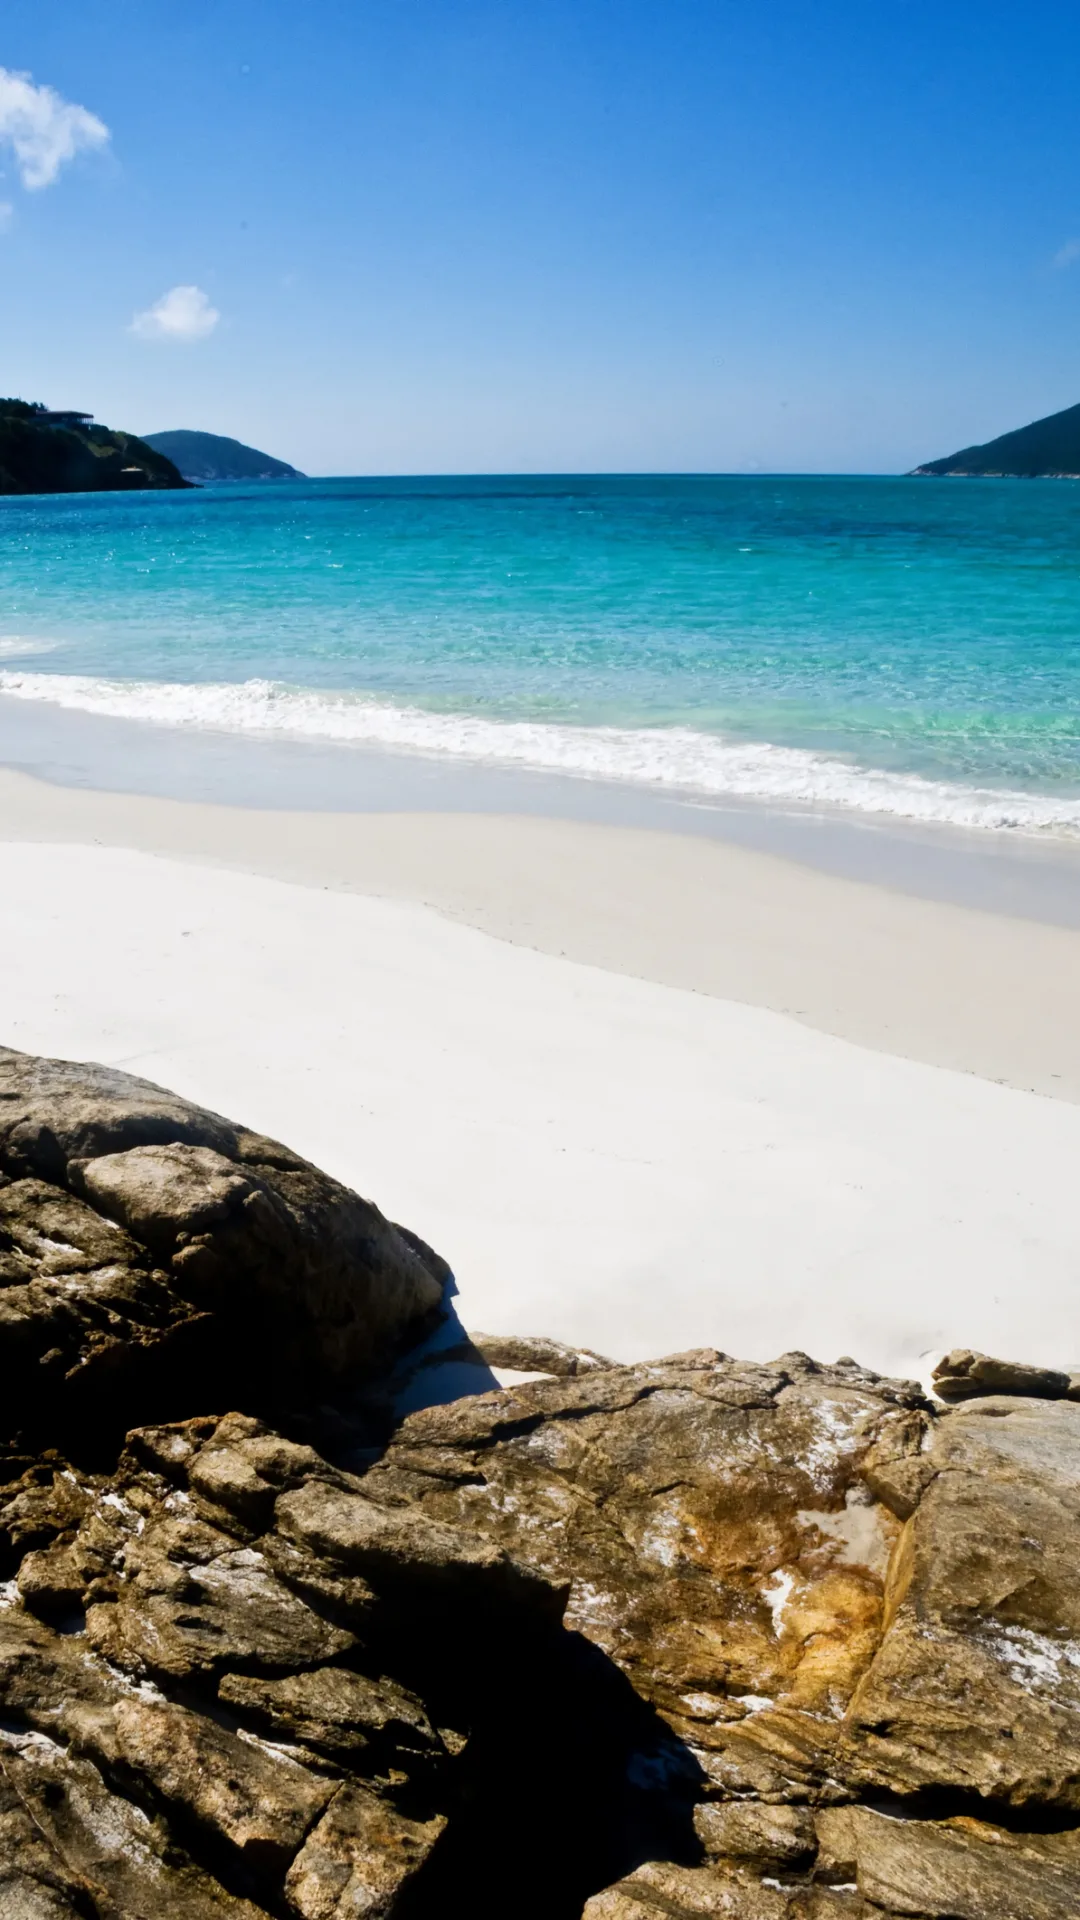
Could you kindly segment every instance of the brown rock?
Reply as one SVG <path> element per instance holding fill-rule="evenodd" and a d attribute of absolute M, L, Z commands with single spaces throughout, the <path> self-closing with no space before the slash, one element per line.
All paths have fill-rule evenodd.
<path fill-rule="evenodd" d="M 815 1857 L 818 1843 L 813 1816 L 808 1809 L 800 1807 L 772 1806 L 750 1801 L 704 1802 L 695 1808 L 694 1829 L 707 1855 L 713 1859 L 753 1860 L 762 1869 L 801 1869 Z"/>
<path fill-rule="evenodd" d="M 258 1548 L 242 1544 L 199 1521 L 178 1516 L 153 1524 L 126 1547 L 123 1576 L 113 1601 L 91 1607 L 86 1619 L 90 1642 L 107 1658 L 132 1673 L 179 1680 L 217 1675 L 233 1664 L 277 1673 L 306 1667 L 346 1653 L 356 1642 L 353 1634 L 323 1619 L 277 1577 Z"/>
<path fill-rule="evenodd" d="M 400 1895 L 423 1868 L 446 1824 L 441 1815 L 423 1823 L 404 1817 L 384 1800 L 360 1786 L 343 1787 L 318 1825 L 313 1829 L 289 1871 L 285 1885 L 290 1907 L 305 1920 L 353 1920 L 353 1916 L 372 1916 L 372 1920 L 395 1913 Z"/>
<path fill-rule="evenodd" d="M 6 1598 L 0 1606 L 0 1720 L 56 1738 L 65 1736 L 69 1714 L 84 1710 L 105 1711 L 130 1689 L 88 1653 L 83 1636 L 60 1633 Z"/>
<path fill-rule="evenodd" d="M 862 1479 L 874 1497 L 883 1502 L 897 1518 L 905 1521 L 914 1512 L 936 1470 L 930 1449 L 933 1436 L 932 1422 L 924 1412 L 914 1410 L 896 1416 L 885 1424 L 880 1438 L 868 1452 L 860 1468 Z"/>
<path fill-rule="evenodd" d="M 0 1711 L 16 1715 L 50 1746 L 56 1740 L 95 1765 L 129 1797 L 144 1798 L 213 1833 L 261 1878 L 283 1870 L 334 1791 L 334 1785 L 288 1755 L 239 1736 L 202 1713 L 167 1700 L 152 1689 L 136 1689 L 97 1658 L 78 1637 L 56 1634 L 10 1609 L 0 1611 Z"/>
<path fill-rule="evenodd" d="M 1080 1409 L 1069 1402 L 986 1398 L 950 1414 L 938 1423 L 933 1451 L 936 1473 L 899 1546 L 890 1573 L 887 1634 L 850 1706 L 838 1766 L 859 1790 L 953 1789 L 1017 1807 L 1080 1809 Z"/>
<path fill-rule="evenodd" d="M 27 1554 L 19 1566 L 17 1584 L 23 1602 L 32 1611 L 46 1618 L 63 1617 L 81 1606 L 85 1582 L 81 1561 L 69 1545 L 55 1546 Z"/>
<path fill-rule="evenodd" d="M 910 1383 L 885 1380 L 847 1359 L 825 1368 L 797 1353 L 754 1367 L 707 1348 L 628 1368 L 551 1342 L 479 1338 L 460 1353 L 548 1379 L 412 1414 L 380 1458 L 372 1406 L 447 1345 L 423 1344 L 374 1390 L 363 1430 L 353 1388 L 433 1307 L 445 1270 L 413 1237 L 285 1151 L 140 1082 L 0 1052 L 0 1724 L 0 1914 L 21 1920 L 216 1920 L 468 1912 L 476 1920 L 604 1920 L 723 1914 L 734 1920 L 1065 1920 L 1080 1910 L 1080 1417 L 1068 1378 L 958 1353 L 940 1377 L 971 1403 L 942 1414 Z M 137 1408 L 151 1410 L 117 1460 L 118 1429 Z M 999 1824 L 956 1814 L 1010 1807 Z"/>
<path fill-rule="evenodd" d="M 587 1901 L 582 1920 L 645 1920 L 658 1913 L 671 1916 L 676 1920 L 697 1920 L 697 1916 L 723 1915 L 728 1920 L 787 1920 L 788 1902 L 781 1891 L 743 1882 L 712 1868 L 691 1868 L 651 1861 L 622 1881 Z"/>
<path fill-rule="evenodd" d="M 391 1356 L 439 1307 L 448 1270 L 415 1236 L 398 1231 L 371 1205 L 278 1145 L 137 1079 L 105 1068 L 39 1059 L 0 1048 L 0 1371 L 7 1387 L 2 1417 L 9 1436 L 24 1427 L 87 1451 L 98 1429 L 112 1437 L 142 1419 L 204 1411 L 225 1397 L 251 1406 L 300 1401 L 339 1390 Z"/>
<path fill-rule="evenodd" d="M 384 1675 L 374 1679 L 342 1667 L 327 1667 L 274 1679 L 262 1679 L 243 1673 L 227 1674 L 219 1689 L 220 1700 L 242 1712 L 248 1721 L 279 1740 L 301 1743 L 366 1774 L 391 1768 L 413 1774 L 418 1766 L 437 1762 L 445 1757 L 443 1745 L 431 1724 L 420 1698 Z"/>
<path fill-rule="evenodd" d="M 470 1336 L 471 1347 L 489 1367 L 514 1371 L 546 1373 L 554 1377 L 572 1377 L 612 1367 L 615 1363 L 587 1349 L 577 1349 L 544 1337 L 515 1335 L 501 1336 L 477 1333 Z"/>
<path fill-rule="evenodd" d="M 827 1882 L 854 1883 L 857 1870 L 857 1808 L 850 1806 L 832 1806 L 817 1810 L 814 1817 L 817 1840 L 817 1852 L 814 1869 L 815 1879 Z"/>
<path fill-rule="evenodd" d="M 148 1789 L 169 1808 L 221 1835 L 261 1878 L 282 1873 L 334 1791 L 333 1784 L 312 1774 L 292 1757 L 241 1739 L 205 1716 L 165 1703 L 132 1698 L 119 1701 L 109 1719 L 76 1720 L 76 1737 L 85 1750 L 104 1763 L 112 1775 Z"/>
<path fill-rule="evenodd" d="M 473 1542 L 498 1547 L 554 1584 L 571 1583 L 565 1623 L 601 1647 L 692 1749 L 715 1786 L 736 1793 L 785 1797 L 826 1790 L 842 1713 L 881 1640 L 883 1573 L 898 1523 L 859 1477 L 864 1457 L 919 1396 L 917 1388 L 878 1380 L 856 1368 L 819 1369 L 799 1355 L 770 1368 L 744 1366 L 711 1353 L 517 1388 L 414 1414 L 361 1485 L 369 1501 L 453 1527 Z"/>
<path fill-rule="evenodd" d="M 194 1862 L 163 1825 L 109 1786 L 95 1764 L 36 1734 L 23 1735 L 0 1732 L 0 1912 L 6 1920 L 59 1920 L 59 1916 L 92 1914 L 99 1920 L 258 1920 L 259 1909 L 230 1892 Z"/>
<path fill-rule="evenodd" d="M 934 1916 L 938 1920 L 1056 1920 L 1069 1920 L 1080 1911 L 1080 1831 L 1050 1834 L 1018 1834 L 965 1817 L 938 1822 L 897 1820 L 863 1808 L 851 1812 L 856 1838 L 858 1889 L 868 1900 L 898 1915 Z"/>
<path fill-rule="evenodd" d="M 0 1743 L 0 1913 L 8 1920 L 76 1920 L 82 1920 L 89 1890 L 85 1882 L 69 1874 L 58 1854 L 46 1842 L 42 1832 L 12 1786 L 5 1771 L 3 1754 L 5 1743 Z"/>
<path fill-rule="evenodd" d="M 963 1399 L 987 1395 L 1013 1394 L 1033 1397 L 1060 1398 L 1069 1395 L 1071 1380 L 1067 1372 L 996 1359 L 967 1349 L 956 1349 L 945 1356 L 933 1370 L 934 1390 L 945 1399 Z"/>
<path fill-rule="evenodd" d="M 201 1446 L 191 1456 L 190 1487 L 197 1500 L 212 1511 L 221 1509 L 258 1533 L 271 1521 L 278 1493 L 301 1484 L 308 1474 L 326 1472 L 326 1463 L 310 1447 L 301 1446 L 263 1428 L 257 1422 L 232 1413 L 217 1423 L 210 1443 Z"/>
<path fill-rule="evenodd" d="M 59 1537 L 71 1538 L 85 1514 L 90 1498 L 87 1488 L 70 1470 L 59 1468 L 48 1459 L 27 1468 L 0 1491 L 0 1530 L 16 1559 L 29 1551 L 49 1545 Z"/>
<path fill-rule="evenodd" d="M 37 1178 L 23 1178 L 0 1187 L 0 1257 L 5 1265 L 0 1301 L 0 1366 L 7 1390 L 0 1416 L 0 1438 L 9 1439 L 25 1424 L 54 1443 L 80 1418 L 93 1422 L 95 1404 L 121 1389 L 134 1407 L 142 1394 L 149 1400 L 163 1385 L 168 1369 L 197 1359 L 205 1317 L 168 1286 L 165 1275 L 156 1270 L 147 1250 L 81 1200 Z M 0 1050 L 0 1095 L 4 1087 L 4 1055 Z M 4 1148 L 0 1120 L 0 1172 Z"/>
<path fill-rule="evenodd" d="M 864 1807 L 828 1808 L 815 1816 L 819 1845 L 813 1880 L 857 1881 L 857 1885 L 816 1886 L 802 1876 L 814 1854 L 814 1821 L 801 1810 L 734 1804 L 700 1807 L 694 1824 L 712 1853 L 714 1840 L 729 1840 L 725 1860 L 710 1868 L 690 1869 L 654 1861 L 586 1904 L 586 1920 L 641 1920 L 655 1911 L 681 1916 L 718 1913 L 748 1920 L 809 1920 L 809 1916 L 919 1916 L 924 1920 L 1069 1920 L 1080 1910 L 1080 1829 L 1051 1833 L 1020 1833 L 966 1817 L 937 1820 L 891 1817 Z M 753 1857 L 762 1878 L 750 1877 L 741 1863 Z"/>
<path fill-rule="evenodd" d="M 563 1610 L 564 1587 L 509 1553 L 504 1546 L 475 1536 L 471 1531 L 436 1520 L 419 1510 L 383 1507 L 366 1497 L 363 1483 L 332 1485 L 313 1479 L 277 1500 L 275 1526 L 286 1538 L 351 1574 L 358 1574 L 375 1588 L 435 1604 L 440 1597 L 453 1599 L 460 1605 L 483 1595 L 488 1607 L 501 1602 L 557 1620 Z"/>
<path fill-rule="evenodd" d="M 698 1920 L 699 1916 L 724 1916 L 726 1920 L 893 1920 L 880 1907 L 870 1908 L 857 1893 L 809 1886 L 795 1888 L 768 1883 L 728 1869 L 686 1867 L 651 1861 L 627 1878 L 590 1899 L 585 1906 L 582 1920 L 653 1920 L 656 1915 L 671 1916 L 671 1920 Z"/>

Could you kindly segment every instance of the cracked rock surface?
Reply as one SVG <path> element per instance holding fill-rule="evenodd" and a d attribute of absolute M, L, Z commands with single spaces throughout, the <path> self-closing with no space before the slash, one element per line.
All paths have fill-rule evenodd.
<path fill-rule="evenodd" d="M 1080 1408 L 1050 1375 L 1042 1398 L 1021 1369 L 965 1365 L 959 1405 L 935 1409 L 915 1385 L 793 1354 L 752 1366 L 709 1349 L 626 1367 L 549 1342 L 476 1336 L 483 1358 L 552 1376 L 386 1421 L 385 1379 L 437 1310 L 446 1269 L 419 1241 L 284 1149 L 126 1076 L 0 1053 L 0 1920 L 360 1920 L 360 1916 L 628 1920 L 717 1914 L 751 1920 L 1075 1920 L 1080 1903 Z"/>

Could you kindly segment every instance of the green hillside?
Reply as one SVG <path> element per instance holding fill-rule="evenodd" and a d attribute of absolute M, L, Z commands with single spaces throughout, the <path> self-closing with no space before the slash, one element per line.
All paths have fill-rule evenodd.
<path fill-rule="evenodd" d="M 304 477 L 292 466 L 232 438 L 193 430 L 173 430 L 147 436 L 147 444 L 169 458 L 186 478 L 195 482 Z"/>
<path fill-rule="evenodd" d="M 945 458 L 930 462 L 913 470 L 918 476 L 1080 477 L 1080 405 L 1076 405 L 981 445 L 972 446 Z"/>
<path fill-rule="evenodd" d="M 40 404 L 9 398 L 0 400 L 0 494 L 23 494 L 178 488 L 188 485 L 171 461 L 134 435 L 92 424 L 92 416 L 73 412 L 54 413 Z"/>

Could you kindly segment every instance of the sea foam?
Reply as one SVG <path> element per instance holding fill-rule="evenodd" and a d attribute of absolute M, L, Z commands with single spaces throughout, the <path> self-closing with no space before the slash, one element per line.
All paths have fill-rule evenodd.
<path fill-rule="evenodd" d="M 0 694 L 98 715 L 175 727 L 372 746 L 438 757 L 633 784 L 701 798 L 733 798 L 833 808 L 968 828 L 1080 834 L 1080 797 L 965 785 L 864 766 L 825 754 L 763 742 L 742 742 L 684 727 L 631 728 L 498 720 L 461 713 L 439 713 L 351 694 L 299 690 L 257 678 L 240 683 L 189 684 L 115 681 L 87 677 L 0 670 Z"/>

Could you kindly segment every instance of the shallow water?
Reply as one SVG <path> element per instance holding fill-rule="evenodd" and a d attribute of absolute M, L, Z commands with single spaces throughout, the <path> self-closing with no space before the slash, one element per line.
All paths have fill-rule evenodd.
<path fill-rule="evenodd" d="M 664 476 L 653 478 L 345 480 L 213 488 L 187 493 L 0 500 L 0 692 L 94 712 L 182 727 L 377 744 L 475 761 L 605 777 L 668 791 L 803 801 L 925 821 L 1080 832 L 1080 483 Z"/>

